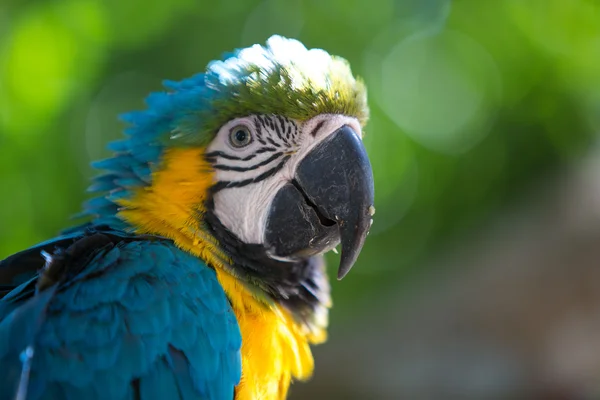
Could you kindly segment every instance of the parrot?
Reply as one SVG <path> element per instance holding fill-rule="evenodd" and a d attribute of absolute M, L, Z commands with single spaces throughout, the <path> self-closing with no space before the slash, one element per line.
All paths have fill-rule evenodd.
<path fill-rule="evenodd" d="M 323 255 L 340 247 L 337 279 L 342 279 L 356 262 L 374 219 L 374 182 L 371 164 L 362 139 L 369 113 L 365 82 L 351 72 L 349 61 L 318 48 L 309 49 L 298 40 L 275 35 L 262 44 L 238 48 L 209 63 L 202 72 L 179 81 L 163 81 L 164 90 L 149 94 L 140 110 L 120 115 L 125 127 L 121 138 L 108 144 L 111 157 L 91 163 L 98 172 L 89 185 L 90 199 L 85 202 L 76 222 L 51 239 L 0 260 L 0 400 L 89 399 L 195 399 L 218 400 L 285 399 L 293 381 L 305 381 L 313 375 L 314 363 L 311 346 L 325 342 L 332 297 Z"/>

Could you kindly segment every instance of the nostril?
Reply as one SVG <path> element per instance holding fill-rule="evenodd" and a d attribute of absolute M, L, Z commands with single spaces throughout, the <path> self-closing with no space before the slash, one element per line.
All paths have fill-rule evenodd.
<path fill-rule="evenodd" d="M 313 209 L 318 217 L 321 224 L 326 227 L 330 227 L 336 225 L 336 222 L 328 218 L 320 212 L 318 206 L 311 201 L 306 194 L 302 189 L 298 182 L 295 179 L 290 182 L 303 197 L 307 205 Z"/>

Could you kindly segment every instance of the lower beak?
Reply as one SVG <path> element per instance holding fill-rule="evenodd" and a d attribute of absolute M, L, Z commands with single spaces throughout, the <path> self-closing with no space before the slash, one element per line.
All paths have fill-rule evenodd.
<path fill-rule="evenodd" d="M 268 218 L 265 240 L 275 257 L 293 259 L 304 259 L 331 249 L 341 243 L 341 257 L 338 273 L 338 279 L 342 279 L 354 264 L 362 248 L 372 222 L 374 195 L 373 177 L 370 163 L 361 140 L 349 126 L 344 126 L 314 148 L 299 164 L 294 180 L 283 187 L 274 198 Z"/>

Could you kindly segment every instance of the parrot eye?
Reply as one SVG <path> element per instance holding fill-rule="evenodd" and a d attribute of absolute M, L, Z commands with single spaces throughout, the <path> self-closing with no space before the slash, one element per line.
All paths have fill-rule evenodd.
<path fill-rule="evenodd" d="M 236 148 L 240 148 L 244 147 L 248 145 L 252 142 L 252 136 L 249 129 L 244 125 L 237 125 L 230 130 L 229 140 L 231 145 Z"/>

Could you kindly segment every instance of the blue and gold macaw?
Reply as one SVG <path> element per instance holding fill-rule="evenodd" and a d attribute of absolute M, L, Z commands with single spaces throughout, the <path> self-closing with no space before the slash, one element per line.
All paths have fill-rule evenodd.
<path fill-rule="evenodd" d="M 309 378 L 314 366 L 309 345 L 325 341 L 330 296 L 322 255 L 341 243 L 340 279 L 349 271 L 361 250 L 372 221 L 374 193 L 372 171 L 361 139 L 368 112 L 364 83 L 354 78 L 346 61 L 318 49 L 307 50 L 299 41 L 273 36 L 264 47 L 257 45 L 227 54 L 223 60 L 210 63 L 205 72 L 179 82 L 166 81 L 167 92 L 153 93 L 146 99 L 147 110 L 124 114 L 126 139 L 109 144 L 115 156 L 93 164 L 104 172 L 95 178 L 89 190 L 98 196 L 86 203 L 83 211 L 92 221 L 0 261 L 0 399 L 212 399 L 285 399 L 291 381 Z"/>

